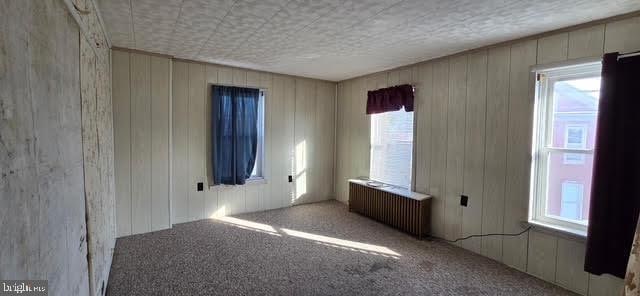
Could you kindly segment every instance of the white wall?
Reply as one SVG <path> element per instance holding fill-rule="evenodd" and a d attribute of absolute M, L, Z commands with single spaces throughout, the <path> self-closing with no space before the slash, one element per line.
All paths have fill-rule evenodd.
<path fill-rule="evenodd" d="M 415 191 L 433 195 L 432 208 L 432 234 L 452 239 L 472 234 L 522 231 L 520 221 L 526 221 L 528 208 L 532 120 L 535 78 L 531 71 L 531 66 L 587 57 L 597 57 L 606 52 L 628 52 L 640 50 L 640 17 L 633 17 L 555 34 L 477 50 L 352 79 L 338 83 L 337 154 L 336 191 L 338 199 L 344 202 L 348 200 L 347 178 L 369 175 L 369 118 L 365 115 L 366 91 L 404 83 L 414 84 L 417 89 L 417 109 L 415 115 Z M 584 295 L 613 295 L 622 287 L 622 280 L 608 276 L 593 276 L 583 271 L 585 246 L 583 241 L 534 230 L 519 237 L 494 237 L 470 239 L 458 245 Z M 469 195 L 469 207 L 459 207 L 460 194 Z"/>
<path fill-rule="evenodd" d="M 113 50 L 113 83 L 116 165 L 116 184 L 118 237 L 168 228 L 173 224 L 208 218 L 215 214 L 226 215 L 285 207 L 295 204 L 319 201 L 333 198 L 334 137 L 335 129 L 335 83 L 181 60 L 145 53 Z M 238 186 L 206 186 L 211 184 L 210 133 L 210 97 L 212 84 L 246 86 L 266 89 L 264 181 Z M 205 191 L 196 191 L 198 182 L 204 182 Z M 288 183 L 288 175 L 294 176 L 294 183 Z"/>
<path fill-rule="evenodd" d="M 84 193 L 82 150 L 78 27 L 66 11 L 61 1 L 46 3 L 39 1 L 2 1 L 0 5 L 0 39 L 4 40 L 0 46 L 0 137 L 2 143 L 0 147 L 0 236 L 0 279 L 48 279 L 50 293 L 58 295 L 89 294 Z M 40 22 L 34 22 L 34 18 L 41 18 Z M 75 246 L 69 250 L 68 245 Z"/>
<path fill-rule="evenodd" d="M 81 6 L 89 12 L 80 16 L 72 7 L 71 0 L 59 1 L 0 1 L 0 125 L 0 267 L 0 279 L 48 279 L 48 290 L 51 295 L 101 295 L 105 293 L 115 239 L 115 226 L 113 192 L 113 157 L 109 68 L 110 62 L 108 45 L 98 20 L 98 15 L 92 1 L 83 2 Z"/>
<path fill-rule="evenodd" d="M 173 116 L 172 219 L 172 224 L 208 218 L 215 214 L 226 215 L 285 207 L 295 204 L 325 200 L 333 197 L 333 163 L 335 83 L 280 75 L 237 68 L 183 61 L 173 61 Z M 251 183 L 243 186 L 208 186 L 211 167 L 209 154 L 210 98 L 211 84 L 217 84 L 266 88 L 264 182 Z M 197 182 L 205 182 L 204 192 L 195 191 Z M 294 183 L 288 183 L 288 175 L 294 175 Z"/>
<path fill-rule="evenodd" d="M 112 259 L 116 233 L 115 224 L 115 195 L 114 162 L 113 129 L 110 72 L 110 51 L 106 48 L 96 48 L 91 46 L 92 40 L 82 37 L 80 41 L 80 74 L 82 117 L 82 143 L 84 170 L 85 198 L 89 266 L 89 285 L 92 295 L 105 295 Z"/>
<path fill-rule="evenodd" d="M 170 138 L 170 89 L 171 59 L 163 57 L 112 50 L 113 68 L 113 95 L 115 151 L 116 207 L 118 236 L 149 232 L 171 227 L 170 220 L 169 186 Z"/>

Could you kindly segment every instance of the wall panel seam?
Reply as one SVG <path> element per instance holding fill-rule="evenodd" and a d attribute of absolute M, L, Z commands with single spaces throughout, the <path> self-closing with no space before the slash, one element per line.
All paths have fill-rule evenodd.
<path fill-rule="evenodd" d="M 128 142 L 129 156 L 130 155 L 128 169 L 129 167 L 129 198 L 130 202 L 129 215 L 129 231 L 128 235 L 133 234 L 133 177 L 131 165 L 132 145 L 132 134 L 133 133 L 129 132 L 129 144 Z M 127 54 L 129 62 L 128 64 L 129 72 L 129 80 L 130 78 L 129 87 L 129 128 L 131 131 L 132 114 L 131 110 L 132 104 L 132 89 L 131 85 L 132 73 L 132 54 L 128 53 Z"/>

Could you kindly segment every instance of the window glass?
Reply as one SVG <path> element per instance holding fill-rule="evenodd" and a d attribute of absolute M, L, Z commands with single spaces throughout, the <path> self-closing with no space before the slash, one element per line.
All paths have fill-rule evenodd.
<path fill-rule="evenodd" d="M 412 159 L 413 143 L 413 112 L 407 112 L 403 110 L 382 113 L 371 115 L 371 147 L 370 178 L 374 180 L 409 189 L 411 185 Z"/>
<path fill-rule="evenodd" d="M 590 192 L 589 190 L 592 182 L 591 167 L 593 160 L 593 155 L 589 154 L 576 154 L 583 157 L 584 163 L 580 165 L 570 164 L 566 164 L 565 160 L 566 154 L 561 152 L 549 152 L 548 161 L 548 172 L 546 202 L 546 215 L 553 218 L 575 220 L 580 223 L 587 224 L 588 211 Z M 565 202 L 573 200 L 574 193 L 578 185 L 582 188 L 580 191 L 581 209 L 575 211 L 580 213 L 575 215 L 566 211 Z"/>
<path fill-rule="evenodd" d="M 255 165 L 251 174 L 251 178 L 259 178 L 263 177 L 263 170 L 262 170 L 264 159 L 264 124 L 265 118 L 264 114 L 265 104 L 265 93 L 262 89 L 260 92 L 258 108 L 257 128 L 258 134 L 258 141 L 257 148 Z"/>
<path fill-rule="evenodd" d="M 587 129 L 587 125 L 569 125 L 567 124 L 565 128 L 565 141 L 564 148 L 573 149 L 586 149 Z M 577 165 L 584 164 L 585 159 L 584 154 L 574 153 L 564 153 L 564 164 L 573 164 Z"/>
<path fill-rule="evenodd" d="M 562 217 L 578 221 L 578 220 L 582 220 L 583 214 L 583 207 L 584 185 L 573 181 L 566 181 L 562 183 L 560 215 Z"/>

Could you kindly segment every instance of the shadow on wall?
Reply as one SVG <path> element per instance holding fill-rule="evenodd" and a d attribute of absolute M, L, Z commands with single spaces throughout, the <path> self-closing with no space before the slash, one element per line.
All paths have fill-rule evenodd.
<path fill-rule="evenodd" d="M 280 237 L 286 236 L 292 238 L 309 240 L 321 245 L 367 254 L 375 255 L 399 260 L 400 254 L 386 247 L 382 246 L 358 242 L 331 237 L 320 235 L 284 228 L 277 229 L 270 225 L 255 222 L 226 216 L 216 216 L 211 218 L 224 224 L 243 229 Z"/>

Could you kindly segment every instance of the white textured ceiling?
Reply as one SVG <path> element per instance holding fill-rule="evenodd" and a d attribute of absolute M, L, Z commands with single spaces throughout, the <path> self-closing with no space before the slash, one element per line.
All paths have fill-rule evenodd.
<path fill-rule="evenodd" d="M 634 11 L 640 9 L 640 0 L 379 0 L 99 0 L 101 12 L 114 46 L 166 54 L 181 58 L 336 81 L 450 54 L 499 42 Z"/>

